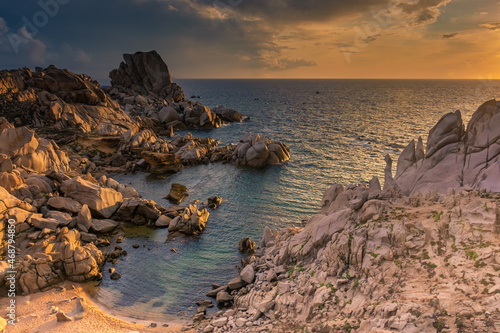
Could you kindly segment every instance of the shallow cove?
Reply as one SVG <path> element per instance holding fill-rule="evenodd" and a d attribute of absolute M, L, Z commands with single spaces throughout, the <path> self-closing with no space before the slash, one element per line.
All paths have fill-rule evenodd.
<path fill-rule="evenodd" d="M 128 225 L 124 228 L 126 236 L 120 246 L 129 254 L 114 267 L 123 277 L 114 281 L 109 279 L 108 267 L 113 267 L 107 262 L 104 271 L 104 278 L 93 294 L 97 301 L 114 309 L 125 315 L 154 319 L 166 314 L 183 316 L 187 312 L 192 315 L 192 308 L 196 301 L 206 298 L 205 294 L 211 289 L 211 283 L 225 283 L 237 274 L 237 267 L 242 257 L 238 254 L 237 245 L 243 234 L 257 240 L 264 226 L 269 225 L 277 227 L 292 219 L 297 221 L 297 225 L 301 225 L 301 216 L 305 217 L 315 206 L 298 208 L 292 211 L 286 208 L 291 204 L 283 198 L 291 193 L 280 193 L 282 168 L 275 167 L 262 170 L 240 169 L 228 164 L 211 164 L 186 168 L 177 174 L 161 178 L 153 177 L 143 173 L 132 175 L 110 175 L 121 183 L 130 183 L 141 193 L 147 192 L 150 198 L 166 206 L 170 206 L 163 197 L 167 194 L 172 183 L 177 182 L 186 185 L 189 190 L 189 196 L 184 200 L 183 204 L 196 200 L 205 201 L 212 195 L 220 195 L 224 200 L 220 207 L 210 211 L 209 221 L 203 235 L 196 237 L 178 237 L 167 243 L 168 229 L 154 229 L 149 227 Z M 260 219 L 261 211 L 271 211 L 275 214 L 272 219 Z M 246 217 L 251 223 L 243 223 L 242 216 Z M 141 246 L 137 249 L 133 248 L 134 243 Z M 267 197 L 274 197 L 272 201 L 267 201 Z M 171 252 L 172 247 L 178 252 Z"/>

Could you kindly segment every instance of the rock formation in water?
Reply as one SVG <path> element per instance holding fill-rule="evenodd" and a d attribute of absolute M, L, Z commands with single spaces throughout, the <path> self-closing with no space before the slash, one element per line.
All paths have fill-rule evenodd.
<path fill-rule="evenodd" d="M 232 158 L 234 164 L 242 166 L 248 166 L 258 168 L 262 168 L 268 165 L 276 165 L 282 162 L 287 161 L 290 157 L 290 151 L 283 143 L 271 140 L 259 134 L 254 134 L 248 133 L 240 139 L 238 144 L 234 150 Z"/>
<path fill-rule="evenodd" d="M 493 100 L 482 104 L 472 116 L 466 128 L 463 123 L 460 112 L 445 114 L 434 127 L 430 130 L 425 151 L 420 137 L 416 147 L 414 140 L 407 146 L 399 157 L 395 179 L 398 186 L 405 194 L 423 193 L 430 190 L 435 190 L 443 194 L 449 189 L 465 188 L 476 189 L 485 189 L 495 192 L 500 192 L 500 102 Z"/>

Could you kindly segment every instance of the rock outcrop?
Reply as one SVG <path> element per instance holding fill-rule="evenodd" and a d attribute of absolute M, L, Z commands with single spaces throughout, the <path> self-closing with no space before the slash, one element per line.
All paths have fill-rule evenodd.
<path fill-rule="evenodd" d="M 289 159 L 290 157 L 290 151 L 283 143 L 271 140 L 259 134 L 254 134 L 248 133 L 242 138 L 241 138 L 233 153 L 232 159 L 234 164 L 241 166 L 248 166 L 258 168 L 262 168 L 268 165 L 276 165 Z"/>
<path fill-rule="evenodd" d="M 63 130 L 75 133 L 85 133 L 94 132 L 103 135 L 114 135 L 123 133 L 128 129 L 138 127 L 101 88 L 99 84 L 86 75 L 76 74 L 64 69 L 59 69 L 53 65 L 41 70 L 33 71 L 28 68 L 0 72 L 0 113 L 12 122 L 37 128 L 45 127 L 45 131 L 57 135 Z M 71 134 L 68 134 L 66 140 L 71 139 Z"/>
<path fill-rule="evenodd" d="M 37 172 L 44 172 L 48 170 L 61 171 L 69 171 L 69 161 L 66 154 L 62 152 L 54 141 L 41 138 L 32 130 L 27 127 L 15 127 L 7 122 L 5 118 L 0 118 L 0 154 L 4 154 L 2 157 L 2 165 L 9 164 L 9 167 L 5 167 L 4 171 L 8 172 L 12 171 L 12 165 L 22 166 L 33 170 Z"/>
<path fill-rule="evenodd" d="M 407 146 L 399 157 L 395 181 L 400 189 L 407 194 L 424 193 L 430 190 L 435 190 L 444 194 L 448 189 L 465 188 L 479 189 L 483 188 L 496 192 L 500 191 L 500 102 L 493 100 L 482 104 L 471 118 L 465 130 L 460 111 L 444 115 L 430 131 L 427 141 L 427 146 L 424 153 L 421 137 L 416 146 L 414 140 Z"/>
<path fill-rule="evenodd" d="M 185 197 L 188 196 L 188 191 L 187 187 L 181 184 L 175 183 L 171 185 L 171 188 L 169 194 L 164 198 L 175 204 L 180 204 Z"/>
<path fill-rule="evenodd" d="M 218 327 L 221 332 L 245 332 L 250 328 L 266 329 L 273 332 L 285 332 L 303 329 L 312 332 L 345 332 L 345 327 L 354 332 L 435 332 L 437 327 L 450 327 L 459 331 L 488 330 L 491 321 L 500 319 L 497 274 L 500 250 L 496 228 L 498 200 L 486 192 L 472 191 L 451 192 L 445 197 L 433 191 L 408 197 L 393 197 L 380 199 L 380 189 L 333 185 L 324 195 L 322 211 L 310 218 L 305 227 L 290 227 L 274 232 L 267 228 L 255 256 L 248 257 L 240 274 L 226 285 L 206 294 L 224 303 L 233 302 L 234 307 L 207 319 L 200 315 L 195 316 L 197 332 L 208 331 L 207 327 Z M 370 199 L 359 205 L 356 200 L 356 193 L 370 193 L 376 191 L 378 199 Z"/>
<path fill-rule="evenodd" d="M 181 130 L 192 129 L 210 129 L 219 127 L 222 123 L 233 122 L 241 122 L 244 116 L 237 111 L 223 107 L 218 107 L 213 110 L 199 103 L 185 99 L 182 89 L 176 84 L 172 82 L 168 67 L 156 51 L 138 52 L 134 54 L 124 54 L 124 60 L 117 69 L 110 72 L 112 87 L 105 90 L 122 106 L 126 113 L 132 116 L 139 116 L 149 127 L 162 135 L 170 135 L 173 129 Z"/>
<path fill-rule="evenodd" d="M 182 90 L 179 86 L 172 82 L 170 73 L 166 64 L 157 52 L 153 50 L 149 52 L 138 52 L 134 54 L 123 54 L 124 61 L 120 65 L 118 69 L 115 69 L 110 72 L 111 83 L 113 87 L 122 87 L 143 94 L 153 93 L 159 97 L 171 99 L 175 102 L 179 102 L 184 100 L 184 94 Z"/>

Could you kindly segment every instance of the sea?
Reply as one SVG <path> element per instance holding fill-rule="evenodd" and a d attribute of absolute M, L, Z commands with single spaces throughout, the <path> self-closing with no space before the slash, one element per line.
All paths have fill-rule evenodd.
<path fill-rule="evenodd" d="M 194 316 L 196 307 L 195 302 L 205 298 L 213 283 L 223 285 L 238 274 L 238 267 L 243 257 L 238 251 L 238 242 L 247 235 L 258 244 L 265 226 L 278 229 L 305 225 L 306 220 L 319 211 L 323 192 L 335 182 L 345 185 L 367 182 L 375 175 L 383 182 L 384 158 L 387 153 L 393 158 L 395 169 L 398 156 L 411 140 L 421 136 L 425 143 L 429 131 L 445 113 L 460 110 L 465 123 L 483 102 L 500 96 L 500 80 L 363 80 L 339 79 L 325 80 L 303 79 L 185 79 L 177 81 L 189 98 L 212 108 L 221 105 L 235 109 L 249 117 L 249 121 L 229 124 L 209 131 L 191 131 L 194 137 L 211 137 L 223 145 L 237 144 L 239 139 L 248 132 L 263 134 L 267 137 L 284 143 L 291 149 L 291 159 L 284 164 L 259 170 L 219 163 L 186 168 L 175 174 L 156 177 L 143 173 L 110 176 L 121 183 L 132 184 L 144 198 L 151 199 L 166 207 L 171 205 L 165 198 L 174 182 L 186 185 L 190 192 L 184 203 L 203 202 L 213 195 L 222 196 L 223 202 L 218 209 L 211 211 L 205 231 L 197 237 L 185 237 L 167 241 L 168 230 L 131 226 L 125 228 L 126 236 L 121 246 L 129 253 L 113 266 L 122 277 L 118 280 L 110 280 L 107 270 L 111 265 L 106 263 L 103 280 L 89 290 L 97 302 L 120 314 L 140 319 L 161 320 L 175 320 Z M 141 246 L 137 249 L 133 248 L 134 243 Z"/>

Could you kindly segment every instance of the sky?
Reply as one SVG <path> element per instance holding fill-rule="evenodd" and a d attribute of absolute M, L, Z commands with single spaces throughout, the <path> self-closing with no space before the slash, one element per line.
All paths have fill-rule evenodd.
<path fill-rule="evenodd" d="M 45 67 L 51 64 L 77 72 L 89 74 L 103 84 L 109 83 L 108 72 L 118 67 L 124 53 L 157 50 L 167 64 L 174 78 L 391 78 L 500 79 L 500 0 L 147 0 L 9 0 L 0 2 L 0 68 Z"/>

